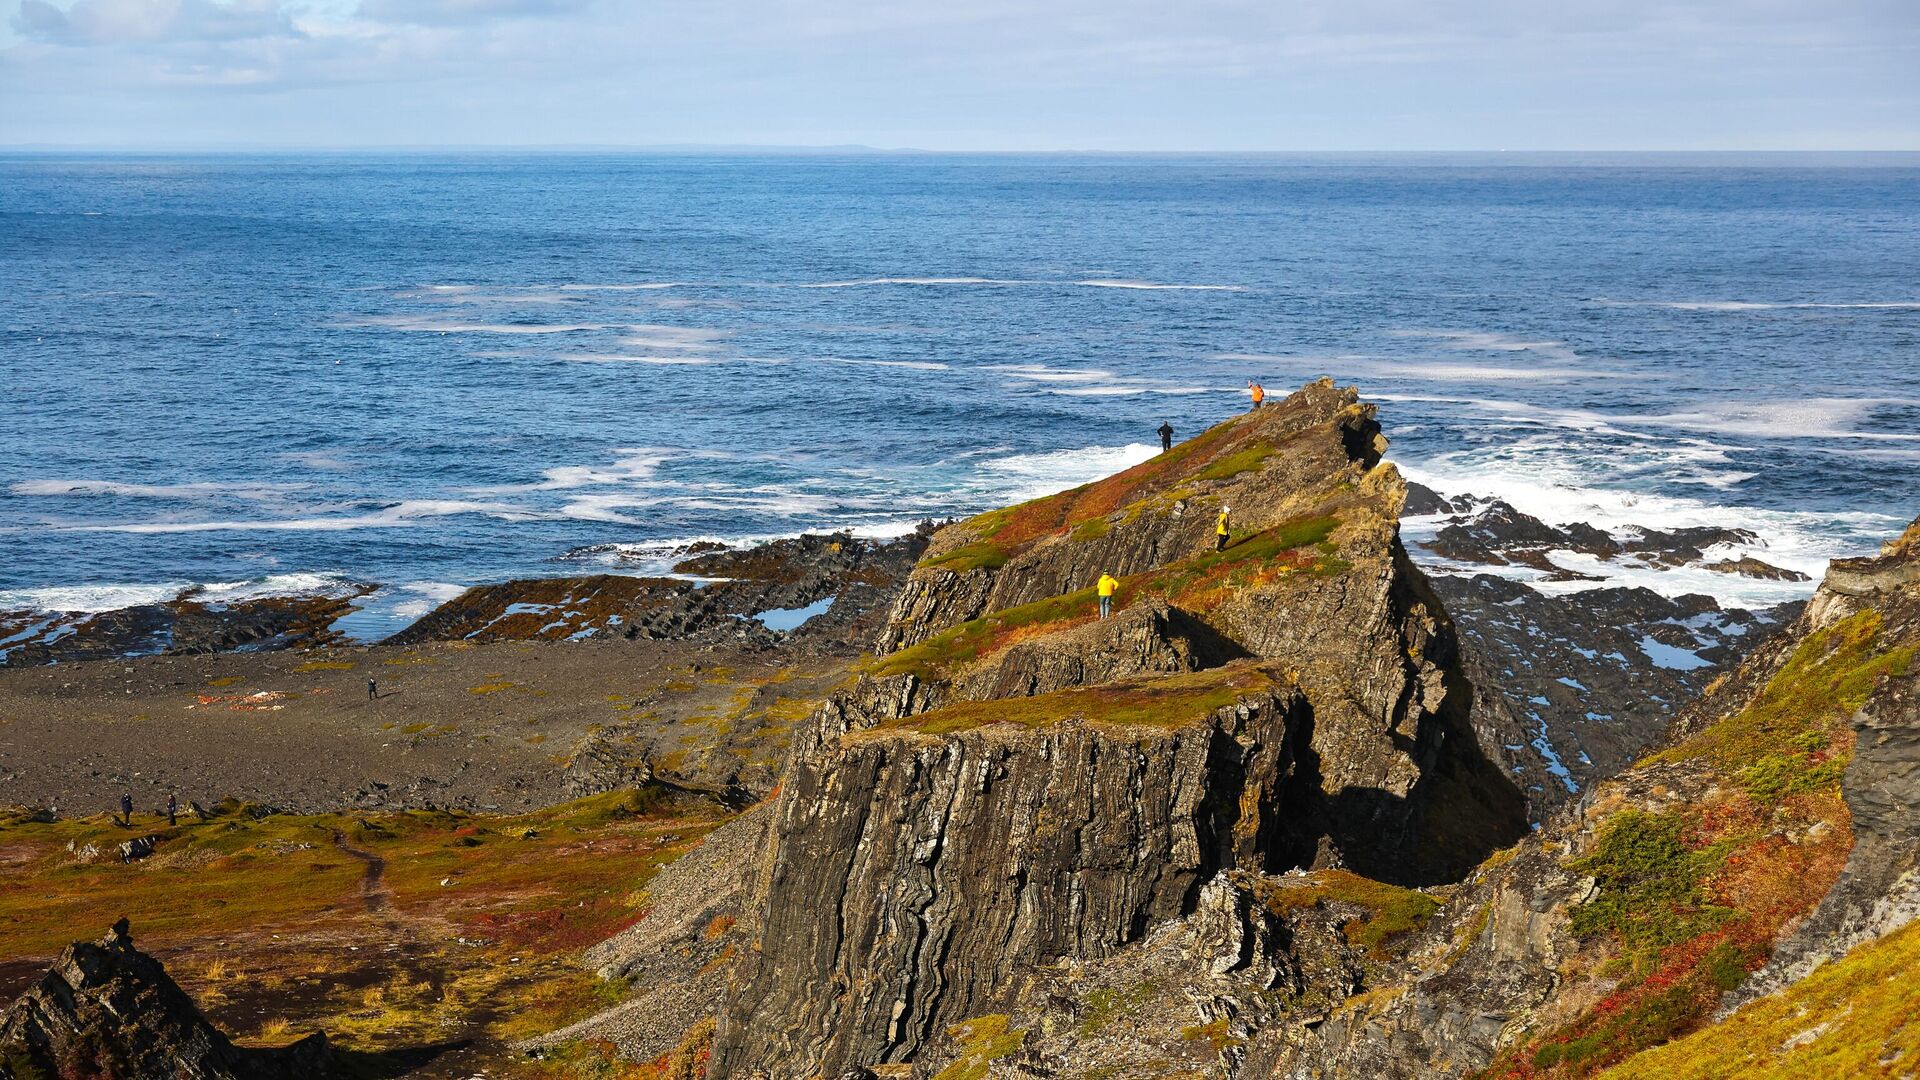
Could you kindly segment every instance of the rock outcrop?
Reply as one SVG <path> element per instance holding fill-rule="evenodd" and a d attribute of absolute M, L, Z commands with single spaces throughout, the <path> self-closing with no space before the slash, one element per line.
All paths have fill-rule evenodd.
<path fill-rule="evenodd" d="M 0 611 L 0 666 L 24 667 L 117 657 L 319 647 L 342 640 L 332 624 L 353 609 L 353 600 L 373 588 L 355 585 L 332 593 L 211 601 L 190 589 L 170 601 L 99 612 Z"/>
<path fill-rule="evenodd" d="M 1920 639 L 1920 591 L 1914 551 L 1894 543 L 1880 558 L 1839 561 L 1792 631 L 1763 647 L 1681 716 L 1673 745 L 1602 784 L 1511 852 L 1490 861 L 1457 893 L 1429 931 L 1428 959 L 1409 964 L 1395 987 L 1361 1000 L 1310 1030 L 1277 1032 L 1279 1075 L 1300 1078 L 1586 1075 L 1711 1022 L 1717 1012 L 1791 984 L 1822 962 L 1899 928 L 1920 915 L 1915 886 L 1920 837 L 1912 807 L 1920 764 L 1920 723 L 1909 666 Z M 1776 1055 L 1814 1044 L 1847 1018 L 1837 1014 Z"/>
<path fill-rule="evenodd" d="M 1411 516 L 1443 518 L 1430 526 L 1433 533 L 1419 545 L 1433 556 L 1456 563 L 1495 567 L 1522 567 L 1539 572 L 1541 580 L 1552 582 L 1600 581 L 1603 577 L 1567 566 L 1571 556 L 1659 571 L 1688 567 L 1765 580 L 1790 582 L 1810 580 L 1806 574 L 1763 561 L 1750 552 L 1764 546 L 1755 531 L 1717 526 L 1685 526 L 1664 530 L 1640 525 L 1606 530 L 1582 521 L 1556 526 L 1519 510 L 1503 500 L 1467 495 L 1448 497 L 1416 484 L 1417 493 L 1406 512 Z"/>
<path fill-rule="evenodd" d="M 800 642 L 830 649 L 870 637 L 892 597 L 927 542 L 924 532 L 885 542 L 838 535 L 804 535 L 746 548 L 696 551 L 673 567 L 675 577 L 640 577 L 612 574 L 512 581 L 470 588 L 387 640 L 393 645 L 443 640 L 580 640 L 593 638 L 662 639 L 754 644 L 763 647 Z M 769 617 L 785 614 L 802 621 L 790 626 L 769 626 Z M 579 557 L 598 554 L 590 548 Z"/>
<path fill-rule="evenodd" d="M 1195 912 L 1204 886 L 1222 872 L 1344 867 L 1407 885 L 1448 880 L 1525 832 L 1525 802 L 1500 754 L 1523 740 L 1505 713 L 1478 713 L 1452 621 L 1396 539 L 1404 484 L 1388 464 L 1372 408 L 1325 380 L 1104 481 L 956 524 L 937 533 L 895 604 L 874 660 L 799 731 L 772 825 L 767 863 L 747 912 L 755 928 L 713 1046 L 714 1075 L 800 1077 L 910 1059 L 955 1023 L 1008 1005 L 1018 975 L 1062 959 L 1098 961 Z M 1095 623 L 1091 585 L 1103 571 L 1120 578 L 1114 619 Z M 1231 507 L 1232 543 L 1218 552 L 1211 543 L 1219 510 Z"/>
<path fill-rule="evenodd" d="M 1619 772 L 1666 737 L 1675 713 L 1759 642 L 1797 617 L 1799 605 L 1784 605 L 1762 612 L 1723 607 L 1706 595 L 1667 598 L 1644 588 L 1595 588 L 1552 597 L 1513 580 L 1480 573 L 1471 577 L 1443 576 L 1431 579 L 1463 633 L 1472 684 L 1517 718 L 1537 762 L 1514 753 L 1515 778 L 1527 792 L 1537 820 L 1598 781 Z"/>
<path fill-rule="evenodd" d="M 83 1076 L 114 1080 L 302 1080 L 343 1075 L 324 1035 L 315 1034 L 282 1048 L 252 1049 L 235 1046 L 205 1019 L 160 963 L 135 948 L 124 918 L 99 942 L 77 942 L 66 948 L 40 981 L 0 1014 L 0 1078 L 23 1080 L 30 1076 Z"/>

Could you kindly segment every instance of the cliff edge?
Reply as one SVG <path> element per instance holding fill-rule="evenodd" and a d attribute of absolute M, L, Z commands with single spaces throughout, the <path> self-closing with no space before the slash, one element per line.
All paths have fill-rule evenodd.
<path fill-rule="evenodd" d="M 744 912 L 749 931 L 714 1043 L 711 1075 L 802 1077 L 910 1059 L 960 1021 L 1010 1007 L 1020 973 L 1055 962 L 1102 959 L 1199 910 L 1203 892 L 1222 872 L 1350 871 L 1403 887 L 1449 882 L 1526 832 L 1526 801 L 1498 756 L 1515 738 L 1511 720 L 1469 683 L 1452 620 L 1399 544 L 1396 525 L 1406 494 L 1370 406 L 1325 379 L 1105 480 L 954 524 L 937 533 L 895 604 L 872 660 L 801 727 L 774 809 L 765 860 Z M 1097 619 L 1094 582 L 1103 572 L 1119 579 L 1112 619 Z M 1216 551 L 1215 523 L 1229 509 L 1230 542 Z"/>

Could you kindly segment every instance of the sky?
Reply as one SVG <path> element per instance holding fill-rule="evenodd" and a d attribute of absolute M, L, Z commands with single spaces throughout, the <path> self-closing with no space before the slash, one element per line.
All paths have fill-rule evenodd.
<path fill-rule="evenodd" d="M 1284 151 L 1348 150 L 1920 150 L 1920 0 L 539 0 L 0 0 L 0 145 L 185 148 L 447 146 L 857 145 L 942 150 Z"/>

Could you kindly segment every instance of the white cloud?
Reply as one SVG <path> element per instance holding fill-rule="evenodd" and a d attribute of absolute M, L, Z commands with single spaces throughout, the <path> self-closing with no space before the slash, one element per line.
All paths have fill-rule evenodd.
<path fill-rule="evenodd" d="M 1173 6 L 1157 0 L 746 0 L 723 4 L 665 0 L 19 0 L 11 40 L 0 30 L 0 142 L 414 144 L 859 143 L 936 148 L 1323 149 L 1920 147 L 1920 8 L 1906 0 L 1576 0 L 1543 6 L 1535 0 L 1201 0 Z"/>
<path fill-rule="evenodd" d="M 217 42 L 276 37 L 297 37 L 300 32 L 277 0 L 78 0 L 65 10 L 46 0 L 23 0 L 13 26 L 30 39 L 62 45 L 111 45 L 145 42 Z"/>
<path fill-rule="evenodd" d="M 574 14 L 584 9 L 590 0 L 362 0 L 356 13 L 361 17 L 375 22 L 432 25 L 460 25 L 493 18 L 540 18 Z"/>

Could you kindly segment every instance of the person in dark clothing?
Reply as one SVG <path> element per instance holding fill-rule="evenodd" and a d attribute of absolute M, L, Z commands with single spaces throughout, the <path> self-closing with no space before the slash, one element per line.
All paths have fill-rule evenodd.
<path fill-rule="evenodd" d="M 131 817 L 134 805 L 130 793 L 124 792 L 120 800 L 123 825 L 131 827 Z"/>
<path fill-rule="evenodd" d="M 1169 422 L 1163 421 L 1163 424 L 1159 427 L 1158 432 L 1161 440 L 1163 452 L 1169 451 L 1171 448 L 1174 430 Z"/>
<path fill-rule="evenodd" d="M 368 697 L 370 701 L 378 698 L 377 685 L 376 680 L 370 679 L 367 682 Z"/>
<path fill-rule="evenodd" d="M 170 792 L 167 802 L 166 811 L 170 826 L 177 826 L 177 816 L 178 812 L 177 795 Z"/>

